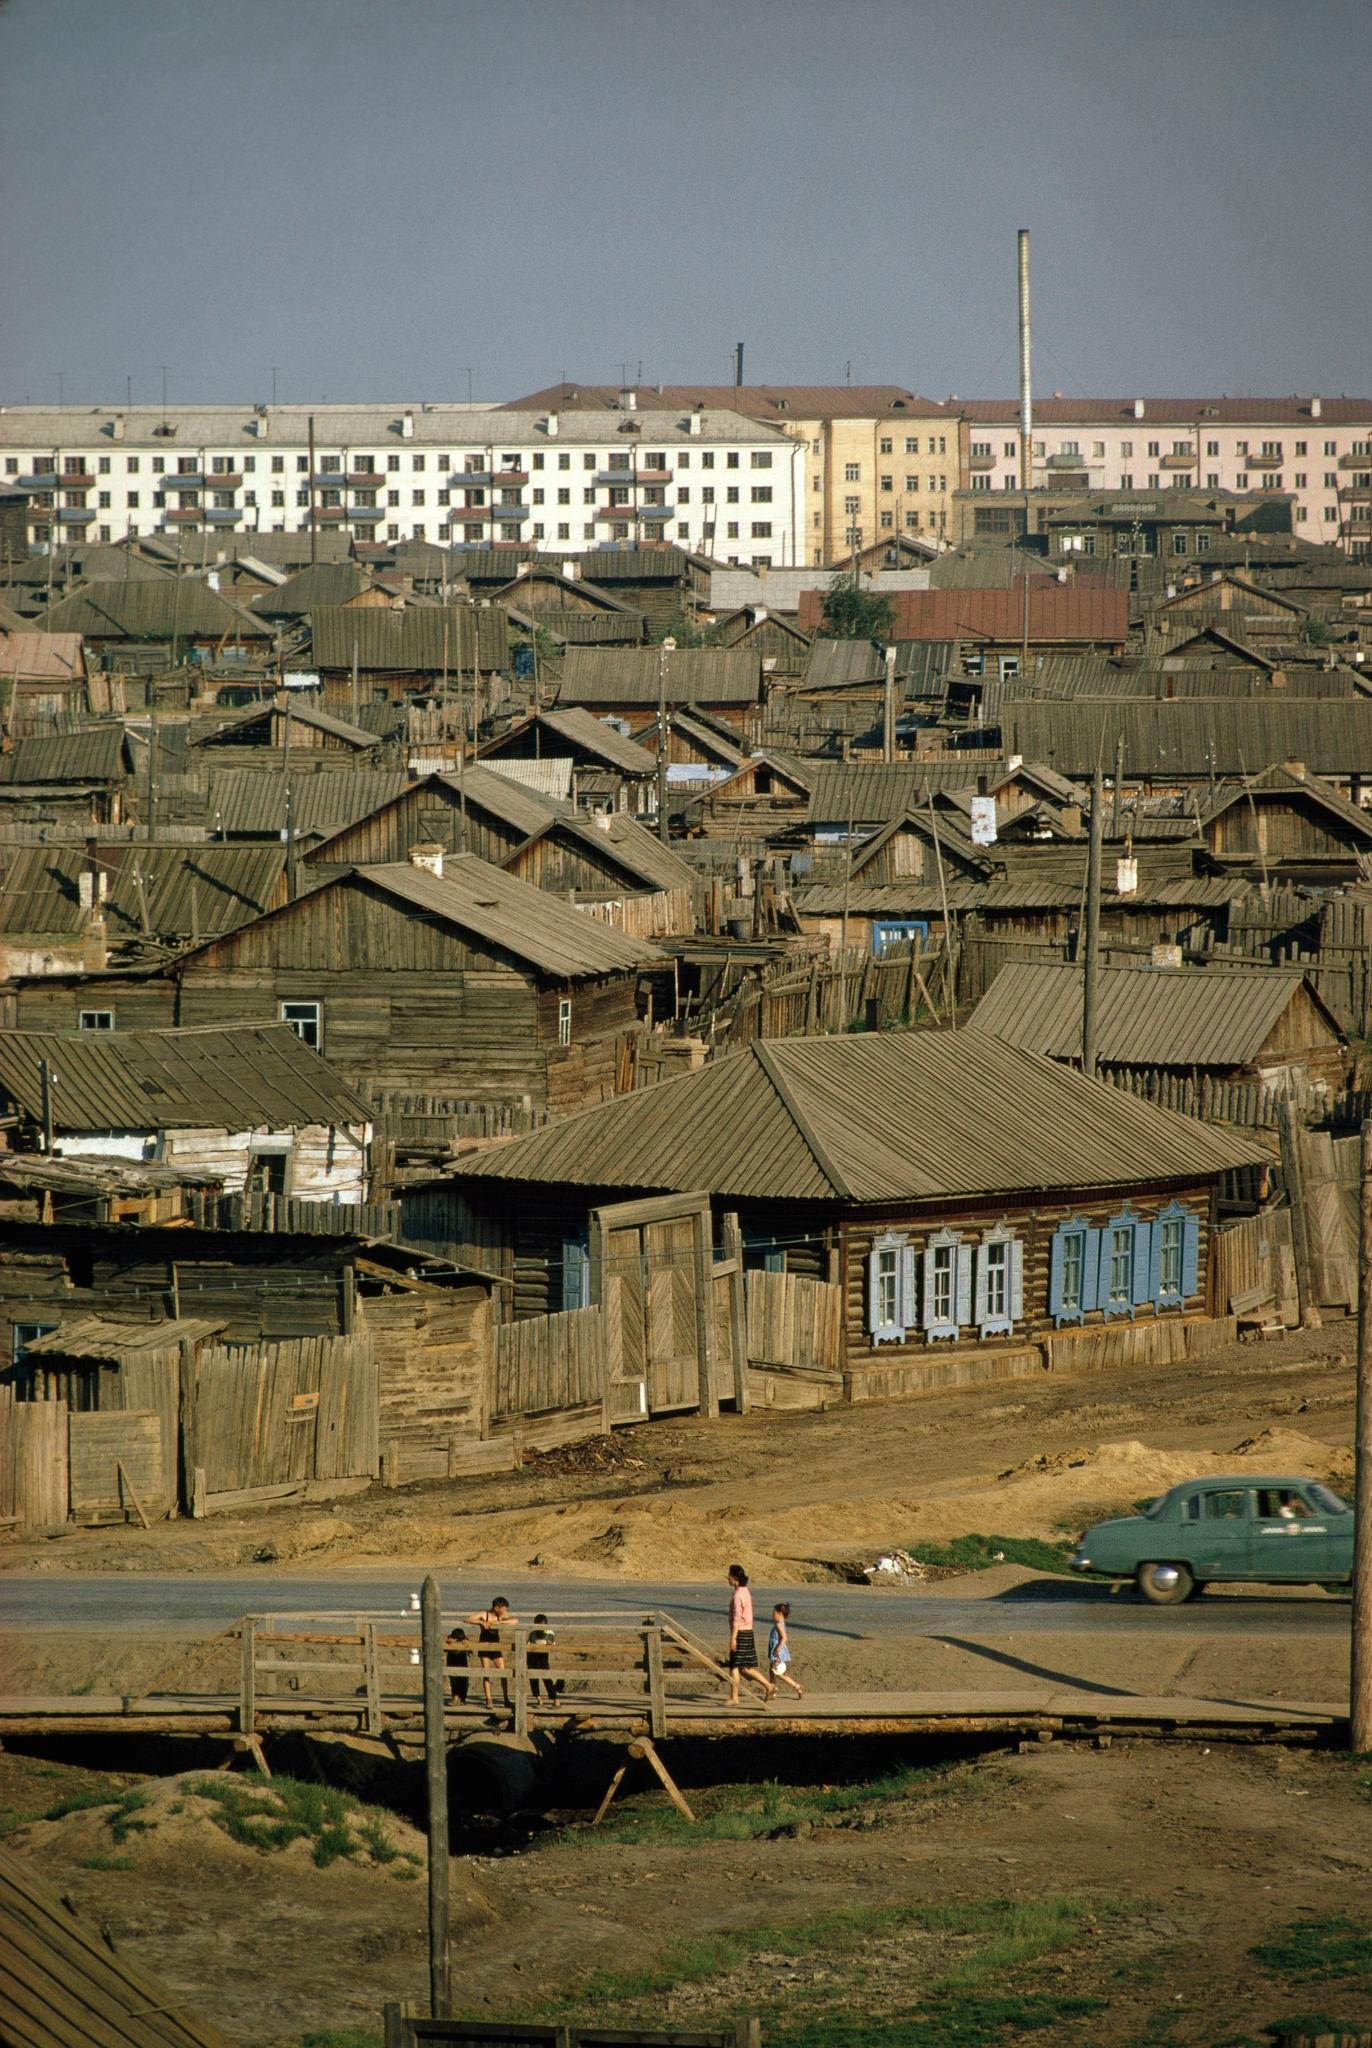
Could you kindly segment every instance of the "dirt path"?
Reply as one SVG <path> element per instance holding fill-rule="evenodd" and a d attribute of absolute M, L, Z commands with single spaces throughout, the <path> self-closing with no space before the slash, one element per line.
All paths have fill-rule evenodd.
<path fill-rule="evenodd" d="M 911 1546 L 975 1530 L 1040 1537 L 1070 1532 L 1196 1471 L 1263 1467 L 1337 1477 L 1349 1470 L 1352 1417 L 1351 1325 L 1243 1346 L 1167 1371 L 1121 1367 L 1067 1378 L 1046 1375 L 1005 1385 L 811 1415 L 766 1413 L 650 1424 L 531 1462 L 515 1474 L 370 1492 L 330 1506 L 286 1507 L 201 1523 L 179 1521 L 141 1530 L 72 1531 L 47 1541 L 10 1543 L 0 1553 L 0 1568 L 34 1571 L 220 1570 L 249 1563 L 332 1566 L 382 1564 L 421 1555 L 436 1564 L 538 1569 L 563 1577 L 715 1578 L 724 1553 L 746 1555 L 760 1574 L 804 1581 L 876 1547 Z"/>

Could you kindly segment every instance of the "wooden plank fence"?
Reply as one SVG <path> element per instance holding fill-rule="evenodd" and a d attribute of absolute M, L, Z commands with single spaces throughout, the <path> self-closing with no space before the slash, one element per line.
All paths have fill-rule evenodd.
<path fill-rule="evenodd" d="M 927 1021 L 942 1022 L 947 1014 L 947 958 L 941 946 L 927 950 L 908 944 L 893 946 L 878 958 L 864 945 L 851 945 L 798 965 L 784 962 L 757 977 L 700 1019 L 696 1027 L 705 1038 L 734 1047 L 761 1040 L 873 1029 L 895 1029 L 913 1024 L 922 1014 Z"/>
<path fill-rule="evenodd" d="M 1276 1129 L 1280 1103 L 1288 1091 L 1261 1083 L 1220 1081 L 1203 1075 L 1195 1077 L 1162 1069 L 1113 1066 L 1100 1068 L 1099 1079 L 1160 1107 L 1205 1120 L 1230 1124 L 1249 1129 Z"/>
<path fill-rule="evenodd" d="M 18 1401 L 13 1386 L 0 1385 L 0 1526 L 8 1525 L 22 1530 L 59 1527 L 67 1520 L 69 1493 L 68 1407 L 65 1401 Z"/>
<path fill-rule="evenodd" d="M 754 1270 L 745 1275 L 745 1321 L 747 1364 L 753 1397 L 766 1406 L 794 1407 L 823 1405 L 829 1400 L 843 1397 L 843 1294 L 840 1286 L 791 1273 Z"/>
<path fill-rule="evenodd" d="M 1214 1307 L 1218 1315 L 1252 1313 L 1270 1304 L 1274 1318 L 1294 1325 L 1298 1320 L 1290 1212 L 1286 1209 L 1270 1209 L 1216 1231 L 1211 1241 L 1214 1266 Z"/>
<path fill-rule="evenodd" d="M 209 1228 L 280 1233 L 394 1239 L 400 1234 L 400 1206 L 392 1202 L 345 1204 L 306 1201 L 262 1191 L 246 1191 L 240 1194 L 192 1200 L 193 1219 Z"/>
<path fill-rule="evenodd" d="M 219 1505 L 213 1497 L 314 1481 L 376 1478 L 378 1471 L 378 1395 L 376 1358 L 368 1335 L 313 1337 L 264 1345 L 207 1347 L 200 1354 L 182 1394 L 183 1457 L 187 1472 L 200 1472 L 207 1507 Z"/>
<path fill-rule="evenodd" d="M 493 1415 L 498 1419 L 597 1405 L 598 1417 L 587 1434 L 609 1427 L 608 1420 L 600 1411 L 606 1399 L 612 1351 L 620 1315 L 598 1305 L 501 1324 L 495 1331 Z"/>

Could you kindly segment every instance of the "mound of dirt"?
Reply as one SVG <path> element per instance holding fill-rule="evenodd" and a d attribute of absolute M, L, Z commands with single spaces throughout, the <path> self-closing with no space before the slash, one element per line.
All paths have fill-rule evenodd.
<path fill-rule="evenodd" d="M 193 1867 L 200 1872 L 219 1871 L 225 1882 L 239 1881 L 269 1862 L 288 1884 L 298 1885 L 310 1870 L 342 1870 L 368 1881 L 390 1883 L 420 1880 L 424 1869 L 424 1839 L 416 1829 L 384 1808 L 365 1805 L 349 1793 L 289 1780 L 266 1781 L 217 1773 L 189 1772 L 130 1788 L 112 1801 L 81 1805 L 33 1823 L 9 1837 L 6 1845 L 34 1856 L 45 1865 L 101 1870 Z M 472 1907 L 483 1906 L 479 1887 L 472 1886 Z"/>

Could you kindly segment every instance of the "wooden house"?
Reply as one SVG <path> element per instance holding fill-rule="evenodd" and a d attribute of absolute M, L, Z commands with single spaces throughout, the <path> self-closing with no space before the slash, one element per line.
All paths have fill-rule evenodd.
<path fill-rule="evenodd" d="M 693 870 L 669 847 L 626 814 L 611 812 L 588 816 L 573 805 L 517 783 L 493 768 L 471 763 L 462 774 L 434 774 L 415 784 L 375 813 L 321 843 L 305 856 L 304 868 L 318 874 L 336 873 L 346 867 L 408 860 L 415 843 L 438 844 L 447 853 L 468 852 L 541 889 L 570 898 L 580 907 L 594 907 L 619 927 L 646 936 L 693 930 Z"/>
<path fill-rule="evenodd" d="M 570 561 L 560 572 L 547 564 L 521 564 L 514 578 L 489 590 L 489 602 L 505 611 L 514 623 L 530 634 L 544 631 L 560 646 L 637 646 L 643 641 L 646 623 L 644 612 L 587 582 Z"/>
<path fill-rule="evenodd" d="M 126 790 L 134 765 L 134 748 L 122 724 L 110 721 L 65 732 L 18 737 L 7 751 L 0 751 L 0 818 L 66 827 L 118 824 L 124 819 Z"/>
<path fill-rule="evenodd" d="M 34 719 L 61 715 L 70 720 L 88 710 L 84 644 L 79 633 L 38 632 L 22 630 L 0 630 L 0 729 L 15 733 L 27 731 Z"/>
<path fill-rule="evenodd" d="M 194 1030 L 124 1031 L 113 1029 L 112 1013 L 90 1010 L 86 1029 L 65 1033 L 0 1030 L 0 1103 L 31 1148 L 62 1155 L 169 1164 L 215 1181 L 230 1195 L 250 1188 L 307 1202 L 360 1203 L 366 1199 L 369 1110 L 285 1021 L 257 1026 L 207 1025 Z"/>
<path fill-rule="evenodd" d="M 192 735 L 188 749 L 194 763 L 257 767 L 273 754 L 283 775 L 332 768 L 349 768 L 361 761 L 383 759 L 383 743 L 377 734 L 284 692 L 269 703 L 256 706 L 212 730 Z"/>
<path fill-rule="evenodd" d="M 576 707 L 619 720 L 628 733 L 635 735 L 653 722 L 663 697 L 669 707 L 694 706 L 725 722 L 736 733 L 746 734 L 761 714 L 765 694 L 761 656 L 748 648 L 648 648 L 638 649 L 569 648 L 565 657 L 562 676 L 556 687 L 556 705 L 561 709 Z"/>
<path fill-rule="evenodd" d="M 508 730 L 483 743 L 478 751 L 480 761 L 498 764 L 571 760 L 573 797 L 580 808 L 593 811 L 612 810 L 648 817 L 656 813 L 656 764 L 652 755 L 610 720 L 578 707 L 541 710 L 512 724 Z"/>
<path fill-rule="evenodd" d="M 1208 794 L 1217 780 L 1241 785 L 1259 764 L 1297 760 L 1357 803 L 1363 791 L 1372 788 L 1372 705 L 1360 698 L 1343 700 L 1283 699 L 1275 691 L 1260 699 L 1090 702 L 1015 701 L 1003 703 L 994 725 L 1005 752 L 1045 764 L 1074 783 L 1088 783 L 1099 763 L 1113 763 L 1120 751 L 1125 787 L 1150 795 Z"/>
<path fill-rule="evenodd" d="M 764 676 L 769 683 L 805 674 L 812 641 L 791 618 L 760 605 L 747 605 L 718 619 L 710 635 L 713 644 L 721 647 L 749 649 L 760 657 Z"/>
<path fill-rule="evenodd" d="M 171 667 L 193 650 L 203 658 L 220 659 L 232 649 L 258 659 L 270 653 L 276 630 L 270 622 L 223 598 L 201 578 L 181 575 L 137 579 L 88 581 L 49 607 L 38 622 L 46 632 L 77 633 L 113 667 L 147 649 L 164 649 Z"/>
<path fill-rule="evenodd" d="M 109 963 L 161 957 L 166 949 L 197 942 L 276 907 L 286 896 L 286 852 L 281 842 L 234 846 L 114 840 L 92 836 L 82 845 L 18 846 L 0 851 L 0 975 L 33 975 L 68 969 L 99 971 Z"/>
<path fill-rule="evenodd" d="M 1303 1096 L 1313 1087 L 1331 1092 L 1343 1085 L 1349 1046 L 1338 1023 L 1306 976 L 1269 967 L 1181 969 L 1140 966 L 1105 966 L 1098 971 L 1097 1056 L 1102 1069 L 1137 1077 L 1168 1074 L 1220 1082 L 1257 1081 L 1270 1088 L 1292 1087 Z M 1076 965 L 1023 963 L 1005 966 L 973 1014 L 972 1026 L 1031 1052 L 1062 1061 L 1080 1061 L 1082 1022 L 1082 969 Z"/>
<path fill-rule="evenodd" d="M 692 1251 L 668 1226 L 705 1202 L 720 1232 L 726 1214 L 737 1215 L 744 1261 L 831 1288 L 841 1329 L 840 1364 L 851 1397 L 1015 1370 L 1003 1357 L 1069 1328 L 1207 1317 L 1214 1202 L 1224 1173 L 1264 1157 L 1247 1140 L 1169 1113 L 979 1032 L 874 1034 L 761 1042 L 659 1086 L 462 1160 L 449 1170 L 446 1214 L 428 1188 L 413 1220 L 453 1256 L 476 1256 L 503 1275 L 517 1314 L 538 1314 L 584 1286 L 596 1300 L 617 1280 L 627 1368 L 646 1382 L 666 1334 L 653 1328 L 660 1287 Z M 978 1366 L 982 1349 L 1003 1356 Z"/>
<path fill-rule="evenodd" d="M 1025 641 L 1025 600 L 1022 586 L 1010 589 L 952 589 L 898 590 L 889 595 L 894 617 L 892 630 L 897 639 L 959 644 L 976 649 L 983 657 L 1018 659 Z M 1028 641 L 1031 649 L 1043 652 L 1094 648 L 1107 652 L 1123 652 L 1129 632 L 1129 593 L 1095 584 L 1061 584 L 1047 577 L 1028 581 Z M 823 592 L 809 590 L 803 594 L 798 624 L 806 631 L 818 631 L 822 618 Z"/>
<path fill-rule="evenodd" d="M 1220 789 L 1200 811 L 1199 830 L 1212 859 L 1228 872 L 1239 872 L 1256 881 L 1280 880 L 1330 886 L 1357 881 L 1372 851 L 1372 811 L 1352 804 L 1326 781 L 1295 763 L 1285 763 L 1254 775 L 1242 785 Z"/>
<path fill-rule="evenodd" d="M 656 949 L 470 855 L 449 856 L 438 843 L 403 862 L 350 869 L 255 922 L 174 961 L 180 1023 L 197 1024 L 228 1015 L 255 1022 L 289 1021 L 356 1088 L 440 1093 L 470 1101 L 514 1103 L 558 1113 L 609 1097 L 620 1084 L 636 1027 L 638 972 L 659 958 Z"/>
<path fill-rule="evenodd" d="M 373 752 L 334 755 L 328 767 L 318 760 L 297 770 L 294 752 L 288 777 L 284 760 L 265 766 L 208 766 L 208 790 L 202 810 L 211 839 L 229 842 L 284 841 L 288 826 L 296 846 L 311 844 L 385 804 L 407 787 L 410 779 L 402 767 L 372 765 L 378 758 Z"/>
<path fill-rule="evenodd" d="M 426 605 L 403 609 L 359 608 L 353 605 L 318 605 L 309 614 L 311 638 L 310 665 L 319 676 L 326 708 L 345 716 L 355 702 L 398 701 L 441 691 L 445 675 L 455 694 L 457 677 L 465 677 L 475 713 L 480 718 L 482 682 L 510 665 L 509 620 L 503 609 L 465 605 Z"/>

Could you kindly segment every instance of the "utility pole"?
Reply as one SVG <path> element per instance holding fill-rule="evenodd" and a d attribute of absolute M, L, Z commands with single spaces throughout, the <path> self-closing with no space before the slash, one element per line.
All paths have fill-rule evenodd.
<path fill-rule="evenodd" d="M 1081 1057 L 1083 1075 L 1095 1079 L 1097 1071 L 1097 1016 L 1102 850 L 1104 821 L 1103 784 L 1101 769 L 1098 764 L 1093 776 L 1088 848 L 1082 1014 Z"/>
<path fill-rule="evenodd" d="M 448 1794 L 444 1697 L 446 1688 L 445 1647 L 438 1582 L 430 1575 L 424 1579 L 421 1602 L 424 1749 L 427 1793 L 428 1881 L 428 1944 L 431 2017 L 448 2017 L 451 2007 L 451 1975 L 449 1945 L 449 1883 Z"/>
<path fill-rule="evenodd" d="M 1372 1751 L 1372 1121 L 1370 1117 L 1362 1126 L 1360 1192 L 1359 1319 L 1357 1334 L 1354 1503 L 1355 1513 L 1351 1627 L 1350 1747 L 1356 1755 Z"/>
<path fill-rule="evenodd" d="M 896 646 L 892 643 L 884 649 L 883 734 L 883 761 L 894 762 L 896 758 L 895 678 L 896 658 Z"/>
<path fill-rule="evenodd" d="M 146 817 L 146 837 L 150 843 L 154 837 L 156 821 L 156 793 L 158 728 L 157 721 L 157 678 L 155 674 L 148 677 L 147 683 L 149 718 Z"/>
<path fill-rule="evenodd" d="M 668 720 L 666 686 L 667 658 L 670 651 L 674 651 L 676 644 L 674 637 L 667 636 L 660 645 L 658 668 L 658 686 L 659 709 L 657 743 L 657 800 L 659 837 L 663 845 L 669 844 L 670 835 L 667 797 L 668 785 Z"/>
<path fill-rule="evenodd" d="M 1032 458 L 1032 364 L 1029 229 L 1019 229 L 1017 239 L 1018 275 L 1018 326 L 1020 369 L 1020 483 L 1025 502 L 1024 539 L 1028 538 L 1031 512 Z M 1028 597 L 1026 588 L 1023 656 L 1026 676 L 1028 656 Z"/>
<path fill-rule="evenodd" d="M 308 417 L 308 452 L 309 474 L 308 492 L 310 539 L 310 561 L 313 566 L 317 559 L 317 525 L 315 483 L 315 416 L 312 412 Z"/>
<path fill-rule="evenodd" d="M 49 1158 L 53 1155 L 54 1135 L 54 1122 L 53 1099 L 56 1073 L 46 1058 L 40 1058 L 39 1069 L 44 1154 Z"/>

